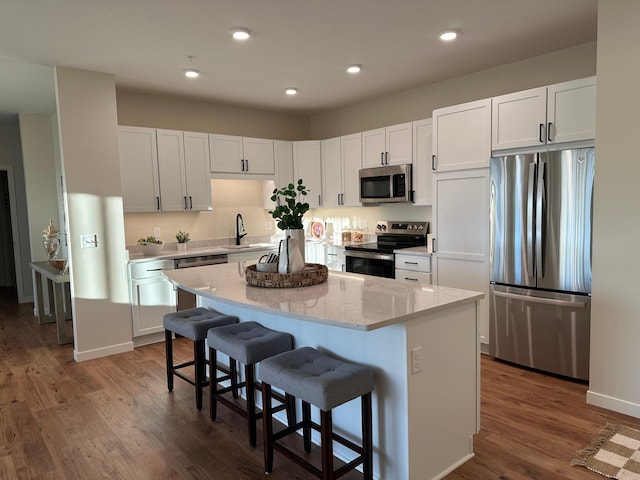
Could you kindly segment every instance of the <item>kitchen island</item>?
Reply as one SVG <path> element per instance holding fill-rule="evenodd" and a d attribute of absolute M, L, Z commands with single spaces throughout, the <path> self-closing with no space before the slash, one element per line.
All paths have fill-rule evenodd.
<path fill-rule="evenodd" d="M 374 371 L 375 387 L 373 394 L 374 478 L 417 480 L 439 479 L 473 456 L 473 435 L 479 431 L 479 352 L 477 304 L 484 295 L 480 293 L 416 283 L 410 285 L 390 279 L 348 273 L 330 272 L 327 282 L 309 287 L 274 289 L 247 286 L 244 276 L 245 262 L 239 262 L 163 272 L 166 278 L 177 287 L 197 296 L 201 305 L 212 307 L 224 313 L 238 315 L 242 321 L 254 320 L 270 328 L 294 335 L 295 347 L 312 346 L 339 358 L 368 366 Z M 352 402 L 333 410 L 336 430 L 357 442 L 360 438 L 359 402 Z M 336 445 L 335 454 L 342 459 L 351 458 L 348 452 Z"/>

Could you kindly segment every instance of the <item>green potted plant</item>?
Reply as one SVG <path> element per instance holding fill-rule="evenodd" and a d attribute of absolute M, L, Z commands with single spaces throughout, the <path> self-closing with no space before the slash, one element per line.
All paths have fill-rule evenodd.
<path fill-rule="evenodd" d="M 308 193 L 302 179 L 298 179 L 297 184 L 290 183 L 284 187 L 274 189 L 271 198 L 275 203 L 275 207 L 269 211 L 273 219 L 277 221 L 278 228 L 285 231 L 285 237 L 290 236 L 296 239 L 304 262 L 305 257 L 304 252 L 304 232 L 302 219 L 304 215 L 310 208 L 308 203 L 304 201 L 305 197 Z"/>
<path fill-rule="evenodd" d="M 157 256 L 163 248 L 164 244 L 162 240 L 157 238 L 153 236 L 149 236 L 141 238 L 137 241 L 138 247 L 145 257 L 150 256 Z"/>
<path fill-rule="evenodd" d="M 180 230 L 176 233 L 175 237 L 178 243 L 177 247 L 178 251 L 186 251 L 187 243 L 190 239 L 190 234 L 187 232 Z"/>

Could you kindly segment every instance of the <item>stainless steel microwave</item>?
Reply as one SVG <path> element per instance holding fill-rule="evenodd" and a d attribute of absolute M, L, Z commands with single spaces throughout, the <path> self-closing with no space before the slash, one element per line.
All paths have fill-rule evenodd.
<path fill-rule="evenodd" d="M 359 172 L 360 188 L 360 202 L 364 204 L 412 202 L 412 164 L 404 164 L 402 165 L 393 165 L 362 169 Z"/>

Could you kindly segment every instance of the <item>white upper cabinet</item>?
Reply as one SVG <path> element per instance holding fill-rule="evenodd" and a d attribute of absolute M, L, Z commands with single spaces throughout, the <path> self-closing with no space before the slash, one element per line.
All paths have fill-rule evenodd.
<path fill-rule="evenodd" d="M 160 189 L 158 171 L 156 135 L 155 129 L 138 127 L 118 126 L 122 192 L 124 212 L 128 213 L 160 211 Z"/>
<path fill-rule="evenodd" d="M 413 172 L 412 177 L 414 194 L 413 199 L 415 205 L 432 205 L 432 179 L 433 175 L 431 167 L 431 161 L 433 149 L 433 135 L 432 118 L 413 122 Z"/>
<path fill-rule="evenodd" d="M 224 174 L 243 175 L 254 175 L 273 176 L 275 171 L 274 154 L 274 140 L 266 139 L 216 134 L 209 134 L 210 152 L 210 170 L 213 177 L 226 178 L 235 178 Z"/>
<path fill-rule="evenodd" d="M 432 170 L 438 172 L 488 167 L 491 154 L 491 99 L 481 100 L 439 109 L 433 110 L 433 141 Z"/>
<path fill-rule="evenodd" d="M 362 168 L 368 168 L 389 165 L 409 164 L 412 163 L 412 123 L 410 122 L 378 129 L 362 132 Z"/>
<path fill-rule="evenodd" d="M 362 160 L 362 136 L 359 132 L 354 134 L 321 141 L 322 167 L 323 207 L 354 206 L 360 206 L 359 197 L 359 172 Z"/>
<path fill-rule="evenodd" d="M 274 145 L 275 175 L 274 177 L 275 187 L 280 188 L 291 183 L 295 183 L 293 165 L 293 147 L 291 141 L 274 140 Z"/>
<path fill-rule="evenodd" d="M 581 79 L 495 97 L 492 100 L 492 150 L 499 150 L 548 145 L 560 143 L 590 140 L 595 138 L 595 116 L 596 76 Z"/>
<path fill-rule="evenodd" d="M 343 193 L 343 181 L 340 137 L 320 141 L 321 143 L 322 181 L 323 200 L 323 207 L 336 207 L 341 205 L 341 197 Z"/>
<path fill-rule="evenodd" d="M 359 171 L 362 167 L 362 133 L 348 135 L 340 137 L 341 147 L 342 169 L 342 180 L 343 188 L 341 200 L 341 206 L 360 206 L 359 195 Z"/>
<path fill-rule="evenodd" d="M 309 141 L 297 141 L 293 142 L 294 178 L 303 180 L 303 184 L 307 187 L 309 194 L 305 197 L 311 208 L 316 208 L 322 206 L 322 180 L 321 157 L 321 145 L 319 140 L 313 140 Z"/>
<path fill-rule="evenodd" d="M 208 167 L 209 156 L 208 145 L 208 135 L 203 133 L 175 131 L 157 129 L 158 158 L 162 211 L 194 211 L 211 209 L 211 194 Z"/>

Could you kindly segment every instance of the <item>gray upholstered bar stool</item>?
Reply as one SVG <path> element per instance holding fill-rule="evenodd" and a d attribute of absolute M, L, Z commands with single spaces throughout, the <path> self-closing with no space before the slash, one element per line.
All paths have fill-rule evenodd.
<path fill-rule="evenodd" d="M 336 359 L 310 347 L 304 347 L 263 360 L 261 364 L 260 374 L 263 385 L 263 421 L 265 473 L 271 473 L 273 466 L 273 455 L 274 449 L 300 465 L 319 478 L 329 480 L 337 478 L 362 464 L 364 480 L 371 480 L 373 467 L 372 452 L 372 417 L 371 392 L 374 386 L 373 373 L 368 368 Z M 332 430 L 332 409 L 359 397 L 361 402 L 362 445 L 357 445 Z M 272 386 L 281 389 L 288 395 L 302 399 L 302 421 L 288 426 L 278 432 L 274 433 L 270 398 Z M 321 433 L 321 470 L 278 441 L 288 435 L 296 432 L 303 428 L 304 451 L 311 452 L 311 428 Z M 359 455 L 353 460 L 334 471 L 333 462 L 333 441 L 340 443 Z M 311 420 L 310 403 L 320 408 L 320 426 Z"/>
<path fill-rule="evenodd" d="M 239 317 L 223 314 L 215 310 L 202 307 L 198 307 L 163 315 L 163 326 L 165 330 L 166 364 L 168 391 L 172 392 L 174 384 L 174 375 L 194 386 L 196 390 L 196 405 L 198 410 L 202 410 L 203 396 L 203 388 L 208 385 L 206 373 L 205 340 L 209 329 L 239 322 Z M 173 333 L 193 340 L 194 356 L 193 360 L 180 364 L 174 365 L 173 354 L 173 344 L 172 339 Z M 177 370 L 194 365 L 195 375 L 193 379 Z"/>
<path fill-rule="evenodd" d="M 293 347 L 293 337 L 289 334 L 272 330 L 252 321 L 248 321 L 209 330 L 207 337 L 209 352 L 210 372 L 216 372 L 213 366 L 217 365 L 217 351 L 229 356 L 230 362 L 236 361 L 244 365 L 245 378 L 243 382 L 236 383 L 232 382 L 231 386 L 225 387 L 217 383 L 228 379 L 224 377 L 217 377 L 217 374 L 211 373 L 210 392 L 210 413 L 212 421 L 216 419 L 218 401 L 247 419 L 250 445 L 255 448 L 256 442 L 256 422 L 263 414 L 256 411 L 255 398 L 255 390 L 261 390 L 261 384 L 255 379 L 255 365 L 269 357 L 286 351 L 290 351 Z M 277 410 L 288 409 L 288 416 L 293 424 L 295 417 L 295 403 L 277 394 L 276 399 L 280 402 Z M 237 389 L 245 386 L 246 402 L 245 410 L 233 400 L 223 396 L 231 390 L 235 399 L 237 395 Z"/>

